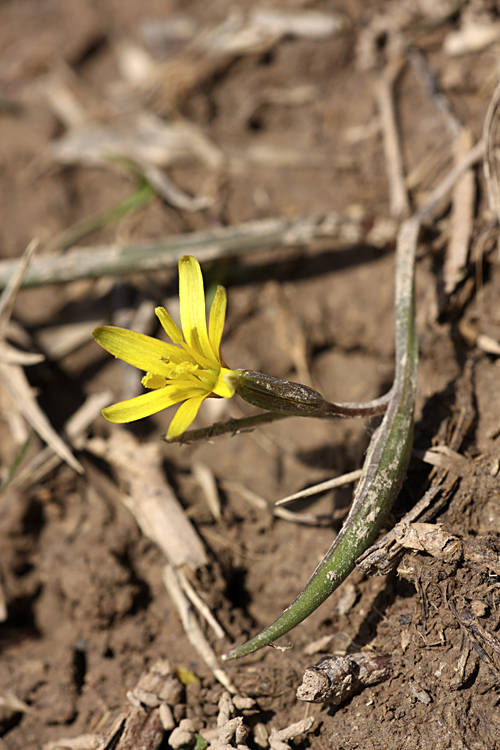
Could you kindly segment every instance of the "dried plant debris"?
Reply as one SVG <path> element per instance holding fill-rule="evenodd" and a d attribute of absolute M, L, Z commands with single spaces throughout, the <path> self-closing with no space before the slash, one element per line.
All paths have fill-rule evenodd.
<path fill-rule="evenodd" d="M 140 164 L 147 164 L 162 168 L 196 163 L 201 162 L 212 168 L 220 165 L 225 161 L 222 153 L 193 123 L 166 123 L 152 113 L 141 112 L 137 115 L 121 118 L 116 125 L 110 125 L 94 123 L 70 132 L 53 143 L 51 150 L 53 158 L 62 165 L 81 164 L 92 166 L 113 166 L 112 155 L 126 157 Z"/>
<path fill-rule="evenodd" d="M 469 644 L 473 647 L 475 653 L 486 666 L 497 682 L 500 677 L 500 645 L 497 636 L 499 596 L 497 579 L 499 574 L 498 553 L 498 538 L 480 538 L 466 537 L 451 544 L 460 544 L 461 556 L 452 555 L 453 560 L 445 560 L 438 551 L 437 556 L 406 555 L 398 568 L 399 575 L 412 582 L 417 591 L 420 602 L 421 637 L 427 642 L 436 622 L 446 620 L 446 604 L 463 633 L 462 644 L 456 670 L 456 678 L 453 683 L 455 689 L 462 687 L 466 679 L 466 667 L 469 656 Z M 438 642 L 445 644 L 442 631 Z M 460 549 L 455 546 L 455 554 Z"/>
<path fill-rule="evenodd" d="M 44 745 L 43 750 L 136 750 L 140 748 L 155 750 L 166 745 L 174 750 L 205 748 L 209 750 L 248 750 L 246 739 L 249 731 L 243 716 L 235 714 L 239 711 L 247 711 L 254 708 L 254 700 L 240 696 L 232 696 L 226 692 L 222 693 L 219 700 L 216 727 L 201 728 L 197 721 L 188 718 L 174 719 L 175 708 L 182 706 L 186 698 L 184 687 L 172 673 L 169 663 L 165 660 L 158 660 L 148 672 L 143 673 L 136 687 L 127 693 L 128 703 L 119 715 L 109 720 L 110 727 L 103 732 L 62 739 Z M 272 729 L 269 738 L 269 750 L 290 750 L 289 742 L 311 731 L 315 722 L 314 716 L 279 730 Z"/>
<path fill-rule="evenodd" d="M 121 500 L 130 510 L 144 534 L 158 545 L 169 562 L 164 569 L 164 582 L 171 598 L 179 613 L 188 639 L 222 685 L 232 693 L 238 692 L 227 674 L 220 666 L 216 655 L 198 621 L 197 613 L 209 623 L 219 638 L 223 636 L 224 632 L 212 613 L 188 579 L 184 569 L 193 571 L 208 566 L 208 559 L 201 541 L 170 486 L 163 470 L 161 447 L 160 443 L 140 444 L 130 432 L 116 430 L 107 441 L 96 439 L 88 441 L 87 448 L 100 457 L 105 458 L 116 471 L 123 491 L 118 494 Z M 106 481 L 101 475 L 100 482 Z"/>
<path fill-rule="evenodd" d="M 424 551 L 436 558 L 446 560 L 452 562 L 461 558 L 462 554 L 462 543 L 457 537 L 445 532 L 442 527 L 436 524 L 415 523 L 407 526 L 406 528 L 400 524 L 396 536 L 397 542 L 407 549 L 419 551 Z"/>
<path fill-rule="evenodd" d="M 320 40 L 327 40 L 347 29 L 349 24 L 346 16 L 338 13 L 329 13 L 318 11 L 297 11 L 257 8 L 246 12 L 240 9 L 233 9 L 222 22 L 204 26 L 196 22 L 189 16 L 178 15 L 161 19 L 151 19 L 144 21 L 141 28 L 143 37 L 148 47 L 157 57 L 180 61 L 184 58 L 195 57 L 202 58 L 250 55 L 267 52 L 284 37 Z M 149 66 L 141 59 L 141 65 L 134 65 L 134 71 L 147 72 Z"/>
<path fill-rule="evenodd" d="M 9 397 L 13 408 L 17 410 L 59 458 L 79 473 L 83 473 L 83 468 L 80 462 L 75 458 L 67 445 L 51 425 L 47 416 L 40 407 L 22 366 L 26 364 L 35 364 L 44 358 L 39 355 L 27 355 L 21 352 L 16 356 L 16 350 L 6 344 L 5 340 L 14 302 L 38 245 L 38 241 L 34 240 L 27 247 L 0 299 L 0 384 Z M 2 349 L 5 353 L 6 357 L 1 357 Z"/>
<path fill-rule="evenodd" d="M 162 466 L 163 458 L 160 443 L 140 444 L 130 432 L 116 429 L 106 441 L 97 438 L 87 442 L 87 448 L 95 454 L 105 459 L 115 469 L 120 485 L 123 489 L 120 498 L 133 514 L 145 535 L 153 540 L 160 548 L 174 567 L 186 566 L 194 570 L 207 564 L 208 560 L 201 541 L 169 485 Z"/>
<path fill-rule="evenodd" d="M 345 656 L 324 657 L 313 666 L 305 670 L 301 683 L 297 689 L 297 699 L 304 701 L 318 703 L 331 703 L 335 705 L 339 705 L 364 688 L 388 679 L 392 675 L 391 659 L 389 655 L 377 655 L 367 652 L 362 652 Z"/>

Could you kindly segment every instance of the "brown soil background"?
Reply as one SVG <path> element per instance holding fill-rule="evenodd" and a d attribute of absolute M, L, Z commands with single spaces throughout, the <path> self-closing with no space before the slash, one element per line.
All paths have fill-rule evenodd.
<path fill-rule="evenodd" d="M 212 67 L 195 64 L 190 72 L 172 67 L 144 99 L 131 97 L 132 103 L 171 121 L 196 123 L 225 153 L 238 155 L 238 167 L 217 172 L 194 163 L 169 168 L 168 174 L 187 194 L 212 198 L 210 208 L 190 213 L 158 200 L 85 239 L 86 244 L 147 240 L 265 217 L 363 210 L 368 222 L 389 216 L 388 187 L 374 91 L 378 68 L 362 68 L 362 41 L 375 27 L 381 59 L 390 40 L 420 49 L 458 118 L 478 141 L 498 72 L 498 45 L 452 58 L 442 48 L 448 34 L 473 20 L 499 23 L 497 4 L 477 1 L 447 17 L 446 3 L 285 2 L 273 6 L 290 11 L 317 10 L 341 14 L 345 30 L 328 40 L 281 39 L 269 51 L 234 57 Z M 23 750 L 97 731 L 123 707 L 140 674 L 161 657 L 196 674 L 200 681 L 186 688 L 176 715 L 193 718 L 198 732 L 214 727 L 221 687 L 189 643 L 162 582 L 163 557 L 120 501 L 119 483 L 106 464 L 82 450 L 84 477 L 62 464 L 42 481 L 0 494 L 0 574 L 8 615 L 0 630 L 0 749 Z M 490 749 L 500 746 L 498 577 L 494 569 L 469 564 L 447 565 L 422 553 L 410 555 L 416 586 L 396 574 L 366 578 L 357 573 L 285 641 L 294 647 L 284 652 L 268 649 L 225 667 L 236 686 L 257 702 L 245 716 L 249 746 L 256 749 L 254 725 L 283 728 L 309 714 L 317 717 L 313 731 L 295 744 L 313 748 L 447 748 Z M 200 25 L 221 23 L 235 7 L 226 0 L 182 2 L 154 1 L 18 0 L 0 3 L 0 254 L 17 258 L 33 236 L 45 243 L 72 224 L 114 204 L 133 190 L 133 181 L 119 167 L 55 166 L 48 148 L 67 128 L 50 103 L 50 83 L 63 81 L 76 97 L 89 121 L 113 123 L 121 76 L 116 45 L 128 39 L 143 47 L 143 22 L 185 12 Z M 218 653 L 258 632 L 292 601 L 329 546 L 350 501 L 350 489 L 327 493 L 300 509 L 334 516 L 332 525 L 313 527 L 279 519 L 251 505 L 234 487 L 235 482 L 270 501 L 362 465 L 371 427 L 361 422 L 326 423 L 292 420 L 212 443 L 162 447 L 166 476 L 203 541 L 211 564 L 194 582 L 229 635 L 224 644 L 210 637 Z M 308 247 L 276 250 L 206 267 L 208 283 L 225 283 L 230 300 L 223 355 L 229 364 L 313 384 L 331 400 L 365 400 L 383 393 L 393 374 L 393 245 L 336 245 L 324 241 Z M 451 297 L 443 293 L 443 264 L 449 229 L 448 208 L 423 239 L 417 268 L 418 326 L 421 355 L 415 446 L 420 451 L 447 442 L 467 403 L 470 427 L 459 448 L 472 470 L 458 479 L 438 520 L 452 535 L 487 538 L 493 550 L 500 534 L 498 463 L 500 434 L 500 372 L 497 357 L 478 347 L 478 334 L 500 341 L 499 251 L 478 239 L 490 223 L 481 171 L 476 170 L 479 185 L 470 262 L 464 279 Z M 20 291 L 12 319 L 23 327 L 29 349 L 47 354 L 45 362 L 25 370 L 45 412 L 58 431 L 88 394 L 111 387 L 114 401 L 138 390 L 138 381 L 94 344 L 90 334 L 96 324 L 129 320 L 142 303 L 176 305 L 176 273 L 166 272 Z M 406 65 L 396 84 L 396 104 L 406 175 L 425 163 L 428 168 L 410 191 L 416 206 L 450 169 L 453 136 L 412 66 Z M 303 670 L 323 654 L 305 655 L 307 645 L 330 633 L 327 653 L 369 650 L 394 656 L 392 678 L 353 697 L 340 708 L 300 703 L 294 695 Z M 0 462 L 5 477 L 19 450 L 12 405 L 3 394 L 0 422 Z M 430 469 L 415 457 L 388 528 L 420 498 Z M 221 493 L 222 517 L 214 520 L 192 468 L 198 461 L 211 468 Z M 63 323 L 85 331 L 77 348 L 60 357 L 46 350 Z M 141 442 L 157 441 L 168 425 L 167 412 L 132 429 Z M 294 154 L 295 164 L 258 163 L 249 156 L 256 146 Z M 467 634 L 448 605 L 446 591 L 459 607 L 473 607 L 475 629 Z M 198 424 L 248 411 L 245 404 L 224 403 L 220 412 L 203 411 Z M 120 429 L 97 418 L 88 436 L 107 438 Z M 25 462 L 44 446 L 32 435 Z M 460 660 L 471 641 L 473 646 L 460 680 Z M 9 696 L 24 702 L 28 710 L 13 709 Z M 158 333 L 151 314 L 145 330 Z"/>

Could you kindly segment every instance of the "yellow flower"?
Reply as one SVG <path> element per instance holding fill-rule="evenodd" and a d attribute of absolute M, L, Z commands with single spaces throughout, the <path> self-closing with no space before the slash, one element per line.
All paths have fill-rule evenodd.
<path fill-rule="evenodd" d="M 150 391 L 131 399 L 117 403 L 102 410 L 103 417 L 114 423 L 126 423 L 149 416 L 177 403 L 184 402 L 179 408 L 171 423 L 167 433 L 167 439 L 173 439 L 182 434 L 193 422 L 204 399 L 210 396 L 229 398 L 234 395 L 239 376 L 237 372 L 228 369 L 221 358 L 220 345 L 225 318 L 227 299 L 225 289 L 219 285 L 211 307 L 207 331 L 203 281 L 200 265 L 194 257 L 187 255 L 179 260 L 179 290 L 182 333 L 165 309 L 161 307 L 156 308 L 155 312 L 172 344 L 135 332 L 113 326 L 103 326 L 94 330 L 93 335 L 97 343 L 113 355 L 145 372 L 142 383 Z"/>

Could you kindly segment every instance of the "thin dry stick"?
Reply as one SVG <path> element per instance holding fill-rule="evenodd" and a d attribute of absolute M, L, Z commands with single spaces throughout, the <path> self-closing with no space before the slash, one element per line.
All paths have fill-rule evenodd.
<path fill-rule="evenodd" d="M 436 212 L 443 199 L 448 198 L 450 192 L 463 173 L 483 158 L 485 154 L 484 137 L 466 154 L 460 162 L 456 164 L 453 168 L 433 191 L 423 207 L 416 213 L 421 218 L 422 224 L 425 224 Z"/>
<path fill-rule="evenodd" d="M 276 501 L 275 505 L 280 506 L 302 498 L 304 498 L 332 489 L 351 484 L 358 480 L 361 476 L 363 470 L 359 469 L 328 480 L 324 481 Z"/>
<path fill-rule="evenodd" d="M 497 155 L 497 150 L 495 146 L 495 135 L 500 115 L 499 109 L 500 101 L 500 82 L 494 91 L 486 116 L 483 131 L 483 139 L 485 146 L 484 172 L 487 188 L 490 207 L 496 218 L 497 224 L 500 224 L 500 182 L 498 176 L 498 171 L 496 167 L 498 162 Z"/>
<path fill-rule="evenodd" d="M 487 185 L 490 204 L 491 209 L 497 218 L 497 222 L 500 223 L 500 186 L 497 173 L 495 169 L 496 160 L 495 157 L 495 144 L 494 140 L 495 126 L 499 118 L 500 92 L 500 82 L 494 92 L 486 114 L 483 131 L 483 139 L 486 145 L 485 149 L 484 172 Z"/>
<path fill-rule="evenodd" d="M 196 618 L 193 614 L 189 601 L 184 593 L 176 571 L 172 566 L 166 565 L 164 569 L 163 578 L 167 590 L 179 613 L 184 629 L 189 640 L 205 663 L 211 670 L 216 678 L 229 692 L 234 694 L 238 692 L 237 688 L 233 684 L 225 671 L 220 666 L 217 656 L 205 637 Z"/>
<path fill-rule="evenodd" d="M 402 218 L 410 214 L 410 207 L 405 184 L 403 160 L 399 141 L 394 104 L 394 86 L 398 76 L 402 69 L 403 61 L 399 60 L 390 63 L 376 82 L 376 95 L 384 141 L 384 149 L 389 191 L 389 203 L 391 216 Z"/>
<path fill-rule="evenodd" d="M 465 276 L 473 223 L 476 197 L 475 182 L 475 175 L 470 167 L 456 183 L 453 193 L 452 206 L 450 221 L 450 236 L 446 253 L 443 271 L 444 279 L 444 286 L 446 294 L 452 293 Z M 465 155 L 469 153 L 473 143 L 470 131 L 463 129 L 457 137 L 453 145 L 454 158 L 456 163 L 460 163 Z"/>
<path fill-rule="evenodd" d="M 196 461 L 193 465 L 193 475 L 202 490 L 206 503 L 213 517 L 217 521 L 221 519 L 221 502 L 213 470 L 201 461 Z"/>
<path fill-rule="evenodd" d="M 31 426 L 59 457 L 78 473 L 83 474 L 84 470 L 82 465 L 73 455 L 68 447 L 55 431 L 44 413 L 39 406 L 24 372 L 21 368 L 15 365 L 7 365 L 0 362 L 0 380 L 11 398 L 15 406 Z"/>
<path fill-rule="evenodd" d="M 193 605 L 200 613 L 206 621 L 212 628 L 217 638 L 221 639 L 225 637 L 225 633 L 222 627 L 216 619 L 209 608 L 196 591 L 188 579 L 183 569 L 177 569 L 177 576 L 180 584 L 184 592 Z"/>

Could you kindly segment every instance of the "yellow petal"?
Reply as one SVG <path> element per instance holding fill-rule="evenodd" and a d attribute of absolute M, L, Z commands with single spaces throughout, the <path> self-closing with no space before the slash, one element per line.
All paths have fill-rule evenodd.
<path fill-rule="evenodd" d="M 220 363 L 220 347 L 225 320 L 227 301 L 227 296 L 226 291 L 223 286 L 218 286 L 210 311 L 209 322 L 209 339 L 215 354 Z"/>
<path fill-rule="evenodd" d="M 167 360 L 177 364 L 187 359 L 186 353 L 177 347 L 146 335 L 113 326 L 104 326 L 95 329 L 92 334 L 96 342 L 112 355 L 146 372 L 150 372 L 168 377 L 169 372 Z"/>
<path fill-rule="evenodd" d="M 189 358 L 196 363 L 203 369 L 214 370 L 218 370 L 219 364 L 213 359 L 208 359 L 204 356 L 200 354 L 197 350 L 191 347 L 187 344 L 183 343 L 183 348 L 186 353 L 186 360 L 189 356 Z"/>
<path fill-rule="evenodd" d="M 179 259 L 179 281 L 180 315 L 184 338 L 189 347 L 195 350 L 205 357 L 213 362 L 218 361 L 209 341 L 206 322 L 205 298 L 202 275 L 200 265 L 194 257 L 187 255 Z"/>
<path fill-rule="evenodd" d="M 171 423 L 166 436 L 167 440 L 172 439 L 180 435 L 191 425 L 195 418 L 203 401 L 209 394 L 205 393 L 204 395 L 192 397 L 180 406 Z"/>
<path fill-rule="evenodd" d="M 164 330 L 174 344 L 183 344 L 183 339 L 181 331 L 168 313 L 163 307 L 156 307 L 155 312 Z"/>
<path fill-rule="evenodd" d="M 237 371 L 228 370 L 227 368 L 221 368 L 221 370 L 217 380 L 212 390 L 212 394 L 225 398 L 229 398 L 234 395 L 238 381 L 239 375 Z"/>
<path fill-rule="evenodd" d="M 120 402 L 105 408 L 101 413 L 108 421 L 115 423 L 126 423 L 138 420 L 156 413 L 173 405 L 187 398 L 197 397 L 201 395 L 206 396 L 206 392 L 195 386 L 186 384 L 181 387 L 175 386 L 167 386 L 163 388 L 147 392 L 137 397 Z"/>

